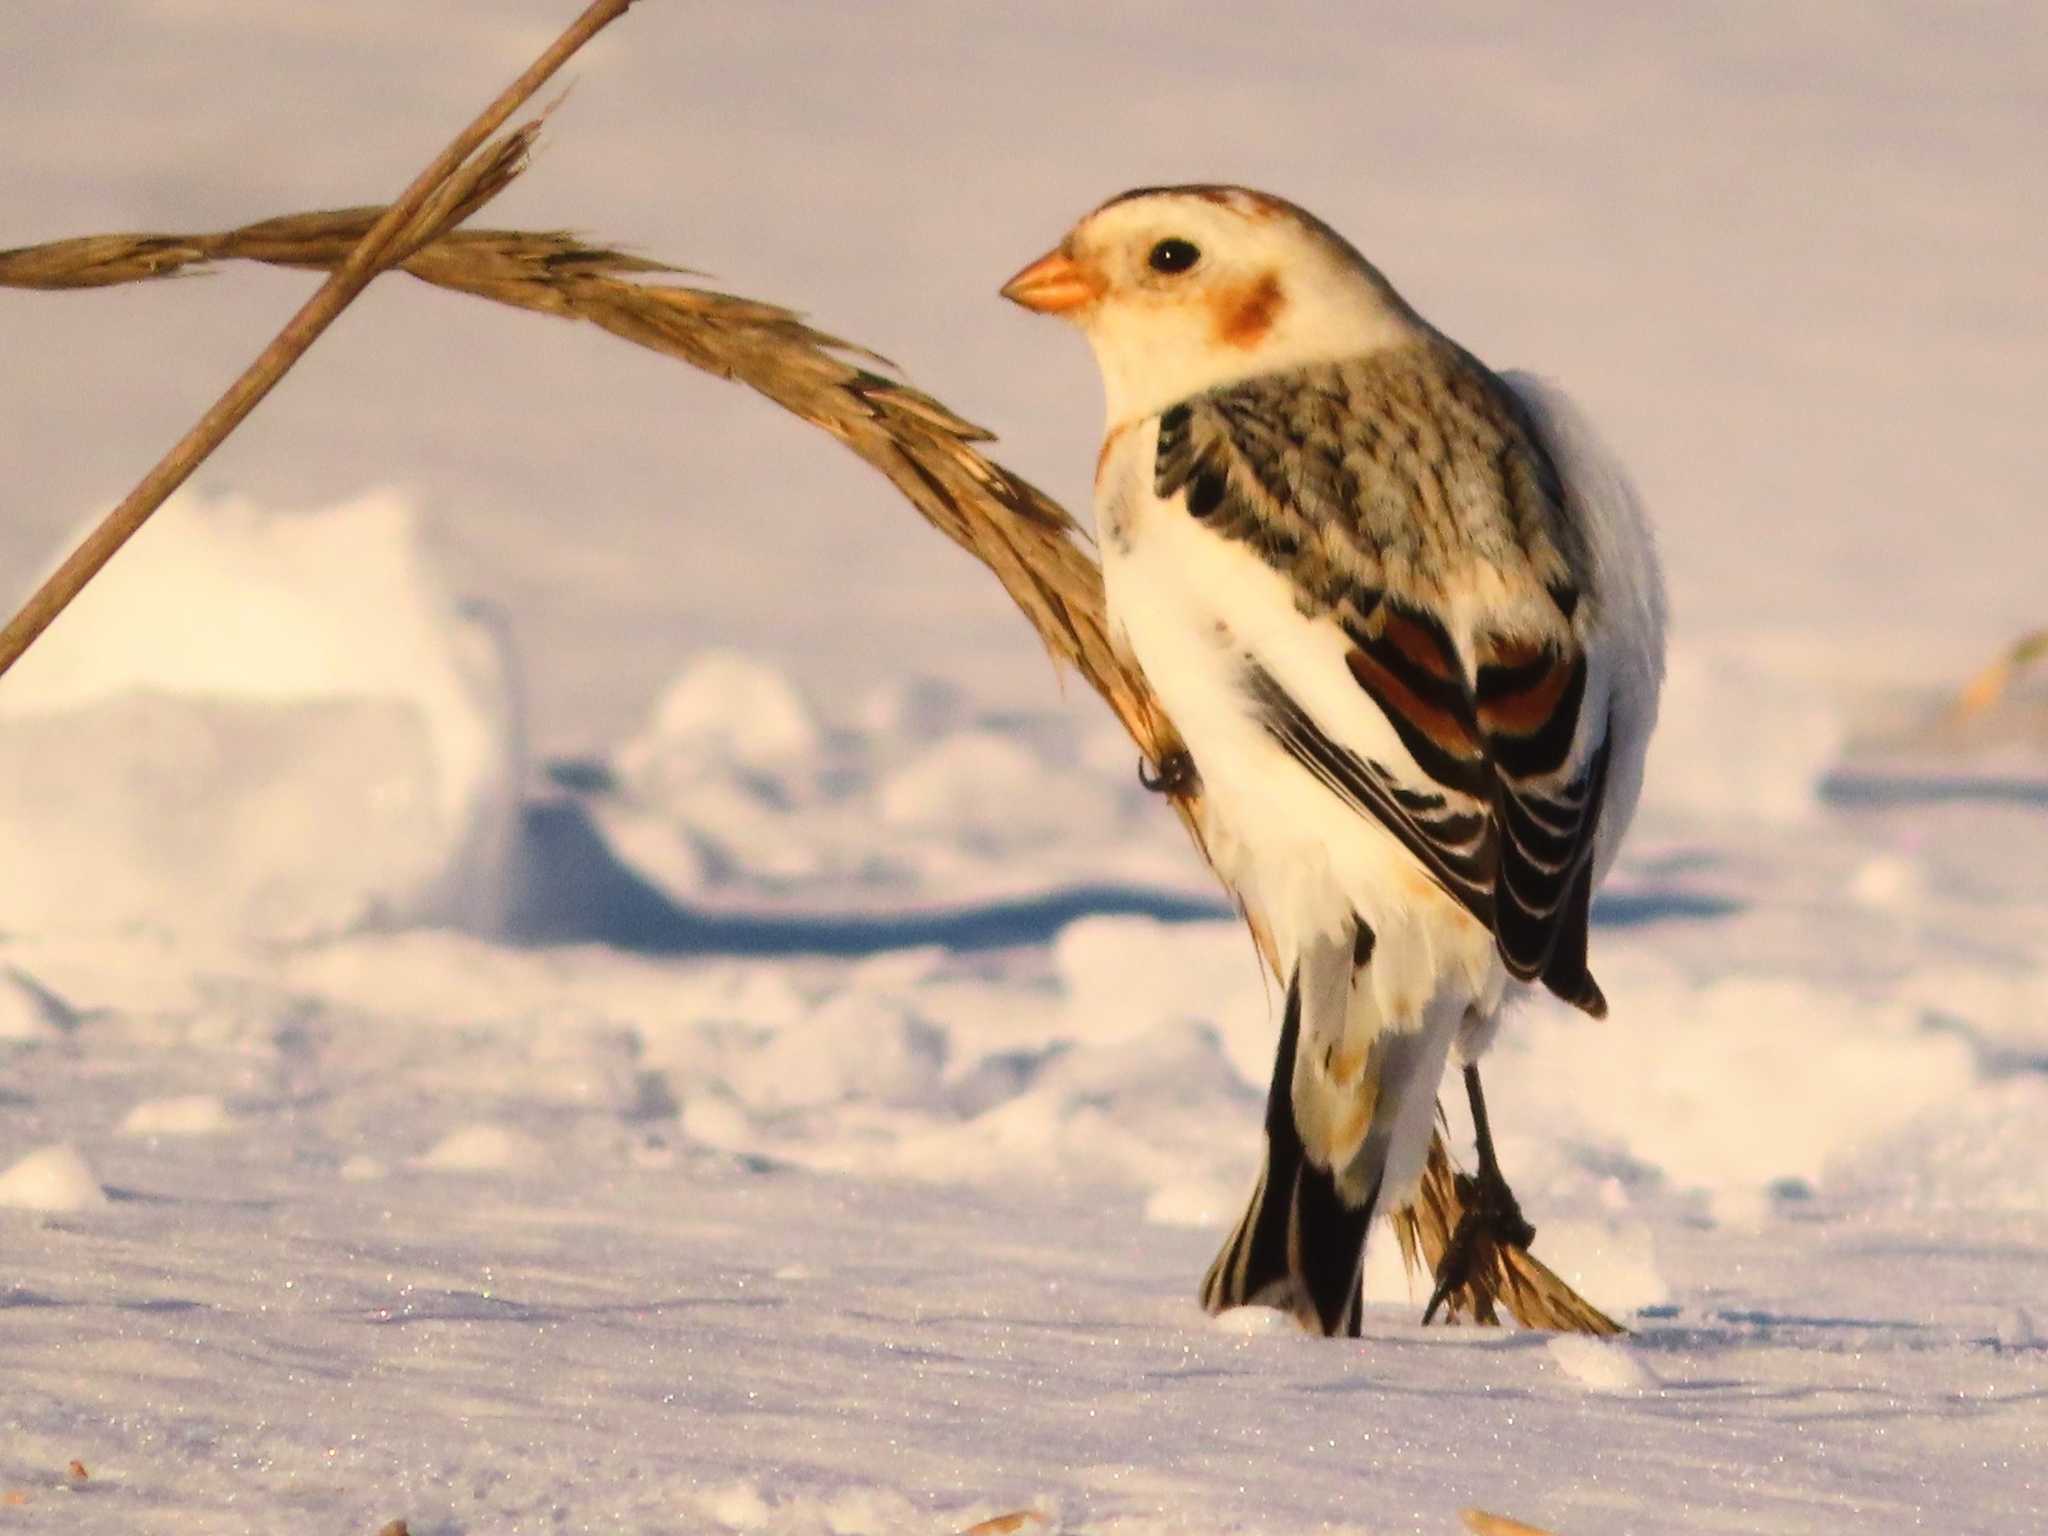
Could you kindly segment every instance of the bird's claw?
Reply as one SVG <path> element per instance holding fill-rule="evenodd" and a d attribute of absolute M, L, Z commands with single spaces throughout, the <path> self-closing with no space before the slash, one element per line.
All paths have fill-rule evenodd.
<path fill-rule="evenodd" d="M 1454 1183 L 1463 1211 L 1439 1261 L 1436 1272 L 1436 1284 L 1423 1315 L 1423 1326 L 1429 1325 L 1440 1308 L 1471 1279 L 1484 1242 L 1490 1241 L 1497 1247 L 1528 1248 L 1535 1238 L 1535 1229 L 1522 1214 L 1513 1193 L 1499 1173 L 1483 1169 L 1478 1177 L 1460 1173 Z"/>
<path fill-rule="evenodd" d="M 1139 781 L 1146 790 L 1171 796 L 1183 796 L 1197 789 L 1199 780 L 1192 757 L 1185 749 L 1175 749 L 1162 757 L 1155 773 L 1141 757 L 1138 767 Z"/>

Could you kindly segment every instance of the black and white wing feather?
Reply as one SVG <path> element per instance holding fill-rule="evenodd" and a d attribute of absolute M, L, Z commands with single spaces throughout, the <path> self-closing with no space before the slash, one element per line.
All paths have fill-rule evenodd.
<path fill-rule="evenodd" d="M 1252 655 L 1242 681 L 1269 735 L 1336 796 L 1387 828 L 1444 890 L 1492 932 L 1507 969 L 1598 1015 L 1606 1005 L 1585 964 L 1593 843 L 1605 787 L 1610 732 L 1583 638 L 1588 563 L 1566 511 L 1561 482 L 1517 398 L 1467 354 L 1436 339 L 1389 353 L 1249 380 L 1177 404 L 1160 417 L 1152 490 L 1219 537 L 1244 546 L 1290 581 L 1302 618 L 1338 626 L 1359 707 L 1378 709 L 1399 749 L 1370 753 L 1350 744 L 1369 738 L 1303 701 L 1330 696 L 1314 679 L 1287 676 L 1283 662 Z"/>

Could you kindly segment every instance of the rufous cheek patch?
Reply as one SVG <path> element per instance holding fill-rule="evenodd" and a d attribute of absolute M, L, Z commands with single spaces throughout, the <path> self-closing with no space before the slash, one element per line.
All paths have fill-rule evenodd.
<path fill-rule="evenodd" d="M 1271 330 L 1286 302 L 1277 274 L 1269 271 L 1252 283 L 1227 290 L 1218 295 L 1212 304 L 1217 339 L 1227 345 L 1248 350 L 1262 341 Z"/>

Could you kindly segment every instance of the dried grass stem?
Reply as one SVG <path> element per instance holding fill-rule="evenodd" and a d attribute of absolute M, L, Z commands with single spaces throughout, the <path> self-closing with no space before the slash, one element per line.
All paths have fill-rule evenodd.
<path fill-rule="evenodd" d="M 587 41 L 627 9 L 633 0 L 594 0 L 586 11 L 429 164 L 389 208 L 377 212 L 357 241 L 332 264 L 332 274 L 240 376 L 42 585 L 0 633 L 0 674 L 4 674 L 153 512 L 258 405 L 329 325 L 381 270 L 413 255 L 482 206 L 519 172 L 536 126 L 517 131 L 479 155 L 477 150 Z M 46 277 L 30 286 L 100 286 L 123 280 L 124 259 L 103 242 L 89 239 L 53 259 L 50 250 L 11 253 L 24 271 Z M 124 260 L 134 276 L 174 264 L 175 242 L 129 253 Z M 67 259 L 77 277 L 67 283 L 60 278 Z"/>

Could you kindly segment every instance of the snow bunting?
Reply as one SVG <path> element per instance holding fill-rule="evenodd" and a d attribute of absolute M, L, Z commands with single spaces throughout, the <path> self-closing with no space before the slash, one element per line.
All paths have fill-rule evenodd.
<path fill-rule="evenodd" d="M 1323 1334 L 1358 1333 L 1363 1245 L 1371 1217 L 1413 1200 L 1425 1161 L 1437 1091 L 1452 1054 L 1463 1063 L 1478 1138 L 1473 1210 L 1445 1256 L 1425 1321 L 1459 1281 L 1479 1228 L 1525 1244 L 1530 1233 L 1497 1169 L 1475 1067 L 1510 993 L 1540 986 L 1596 1016 L 1606 1007 L 1587 965 L 1587 908 L 1636 803 L 1662 675 L 1663 594 L 1650 534 L 1628 485 L 1568 402 L 1535 379 L 1498 376 L 1423 320 L 1349 243 L 1288 201 L 1231 186 L 1144 188 L 1105 203 L 1002 289 L 1018 305 L 1075 322 L 1092 344 L 1106 387 L 1108 425 L 1096 476 L 1096 510 L 1111 625 L 1183 735 L 1191 765 L 1160 765 L 1168 789 L 1200 783 L 1202 830 L 1216 865 L 1276 951 L 1287 992 L 1266 1118 L 1267 1160 L 1247 1210 L 1204 1281 L 1205 1307 L 1278 1306 Z"/>

